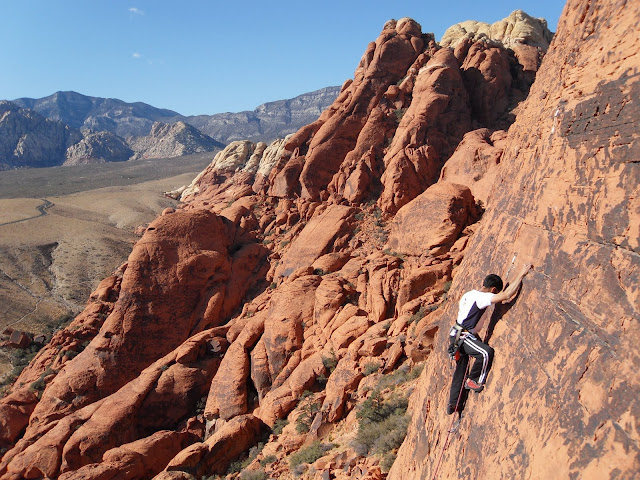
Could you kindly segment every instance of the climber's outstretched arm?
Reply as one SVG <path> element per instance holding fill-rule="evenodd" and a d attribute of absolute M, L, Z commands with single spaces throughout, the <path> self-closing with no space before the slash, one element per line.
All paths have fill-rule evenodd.
<path fill-rule="evenodd" d="M 491 303 L 508 303 L 514 297 L 518 290 L 521 284 L 523 279 L 527 274 L 532 267 L 531 263 L 524 266 L 521 272 L 515 280 L 504 290 L 494 295 L 491 300 Z"/>

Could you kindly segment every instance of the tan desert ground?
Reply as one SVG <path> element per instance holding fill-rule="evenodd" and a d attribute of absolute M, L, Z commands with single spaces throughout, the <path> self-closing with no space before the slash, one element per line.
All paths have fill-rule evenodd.
<path fill-rule="evenodd" d="M 200 169 L 210 162 L 213 154 L 200 154 L 181 158 L 146 160 L 89 166 L 53 168 L 0 172 L 0 331 L 8 327 L 33 333 L 45 333 L 81 310 L 89 294 L 102 279 L 125 261 L 136 239 L 135 228 L 152 220 L 165 208 L 177 203 L 162 193 L 189 183 Z M 7 350 L 0 351 L 0 376 L 8 371 Z"/>

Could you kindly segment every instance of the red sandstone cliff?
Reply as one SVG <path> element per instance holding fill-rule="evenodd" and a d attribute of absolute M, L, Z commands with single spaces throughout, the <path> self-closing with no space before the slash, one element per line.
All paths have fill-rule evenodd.
<path fill-rule="evenodd" d="M 640 7 L 568 3 L 551 49 L 540 66 L 550 35 L 543 24 L 517 11 L 487 35 L 480 27 L 447 37 L 451 48 L 440 46 L 412 20 L 389 21 L 335 101 L 317 121 L 273 145 L 233 142 L 182 192 L 182 208 L 167 211 L 148 227 L 123 268 L 100 285 L 83 312 L 38 355 L 0 404 L 1 479 L 39 478 L 82 479 L 192 479 L 227 473 L 231 461 L 248 456 L 242 475 L 282 477 L 383 479 L 404 436 L 406 398 L 411 397 L 409 430 L 389 477 L 426 478 L 433 473 L 448 424 L 444 398 L 451 372 L 444 352 L 446 328 L 455 314 L 456 299 L 491 270 L 531 261 L 535 266 L 515 304 L 494 313 L 491 342 L 499 353 L 486 390 L 468 401 L 467 416 L 444 457 L 439 478 L 607 477 L 631 478 L 638 471 L 635 330 L 638 320 L 638 152 L 636 139 L 638 46 L 633 31 Z"/>

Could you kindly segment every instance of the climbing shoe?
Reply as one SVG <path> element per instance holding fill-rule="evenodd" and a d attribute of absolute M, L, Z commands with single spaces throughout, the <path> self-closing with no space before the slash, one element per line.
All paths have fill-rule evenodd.
<path fill-rule="evenodd" d="M 471 379 L 467 379 L 465 383 L 465 388 L 468 389 L 472 390 L 476 392 L 480 392 L 483 390 L 484 386 L 485 385 L 479 384 L 475 381 Z"/>
<path fill-rule="evenodd" d="M 450 415 L 454 413 L 456 409 L 456 405 L 451 405 L 450 403 L 447 407 L 447 414 Z"/>

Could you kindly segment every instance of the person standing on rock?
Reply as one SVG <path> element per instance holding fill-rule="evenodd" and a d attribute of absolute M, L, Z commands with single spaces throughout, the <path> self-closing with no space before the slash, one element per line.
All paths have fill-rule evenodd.
<path fill-rule="evenodd" d="M 463 381 L 466 373 L 470 355 L 475 358 L 474 364 L 463 388 L 479 392 L 483 390 L 485 382 L 493 361 L 494 349 L 479 339 L 478 332 L 482 329 L 484 321 L 482 317 L 486 308 L 492 304 L 510 302 L 516 294 L 524 277 L 533 266 L 527 264 L 512 284 L 503 291 L 503 281 L 498 275 L 494 274 L 487 275 L 480 290 L 472 290 L 465 293 L 460 300 L 457 320 L 450 332 L 450 344 L 449 351 L 456 357 L 456 368 L 452 381 L 447 409 L 448 415 L 461 410 L 459 403 Z"/>

